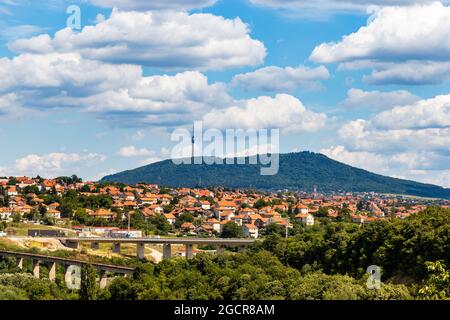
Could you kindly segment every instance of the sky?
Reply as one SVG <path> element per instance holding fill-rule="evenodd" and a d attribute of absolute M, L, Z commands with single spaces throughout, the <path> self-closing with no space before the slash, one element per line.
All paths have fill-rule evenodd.
<path fill-rule="evenodd" d="M 0 0 L 0 176 L 20 175 L 52 177 L 75 174 L 87 180 L 97 180 L 106 175 L 169 158 L 176 141 L 171 141 L 171 133 L 178 128 L 191 128 L 193 121 L 202 121 L 206 128 L 281 129 L 280 148 L 281 153 L 304 151 L 320 152 L 336 160 L 380 174 L 450 187 L 450 8 L 446 1 L 420 0 L 173 0 L 54 0 L 41 3 L 29 0 Z M 80 29 L 67 27 L 73 12 L 67 10 L 72 4 L 80 9 Z"/>

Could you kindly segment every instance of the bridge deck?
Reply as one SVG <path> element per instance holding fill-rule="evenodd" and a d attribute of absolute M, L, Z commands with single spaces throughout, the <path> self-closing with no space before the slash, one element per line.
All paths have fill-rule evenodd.
<path fill-rule="evenodd" d="M 221 239 L 199 238 L 107 238 L 79 237 L 73 238 L 57 238 L 61 241 L 74 242 L 83 242 L 106 243 L 128 243 L 155 244 L 181 244 L 185 245 L 190 244 L 213 245 L 236 246 L 245 246 L 253 244 L 257 240 L 251 239 Z"/>

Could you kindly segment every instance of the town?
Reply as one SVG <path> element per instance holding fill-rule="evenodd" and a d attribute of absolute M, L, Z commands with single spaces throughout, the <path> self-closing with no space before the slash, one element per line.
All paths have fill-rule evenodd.
<path fill-rule="evenodd" d="M 394 218 L 403 219 L 421 211 L 430 206 L 449 207 L 449 200 L 430 199 L 370 193 L 324 195 L 317 192 L 317 187 L 311 193 L 286 191 L 268 192 L 245 190 L 227 190 L 220 188 L 167 188 L 153 184 L 138 184 L 133 186 L 114 183 L 84 182 L 76 176 L 51 179 L 23 177 L 0 178 L 0 231 L 3 236 L 14 235 L 14 231 L 8 227 L 8 222 L 21 222 L 57 226 L 72 230 L 79 236 L 97 236 L 119 238 L 139 238 L 149 236 L 182 236 L 236 238 L 261 238 L 268 232 L 277 231 L 288 236 L 297 228 L 311 227 L 323 220 L 334 221 L 342 221 L 362 225 L 379 220 Z M 42 234 L 29 232 L 29 237 Z"/>

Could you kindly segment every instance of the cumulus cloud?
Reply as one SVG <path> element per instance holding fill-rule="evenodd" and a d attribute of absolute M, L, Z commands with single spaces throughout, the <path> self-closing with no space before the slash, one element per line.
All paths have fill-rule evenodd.
<path fill-rule="evenodd" d="M 13 91 L 20 89 L 37 89 L 54 88 L 80 94 L 83 92 L 89 94 L 130 86 L 141 77 L 142 71 L 140 67 L 131 65 L 113 65 L 85 59 L 81 58 L 79 54 L 75 53 L 60 54 L 56 53 L 50 53 L 48 54 L 23 54 L 11 59 L 5 58 L 0 58 L 0 92 Z"/>
<path fill-rule="evenodd" d="M 192 9 L 208 7 L 214 5 L 218 0 L 169 0 L 171 1 L 163 0 L 96 0 L 90 0 L 91 3 L 97 6 L 110 8 L 114 8 L 114 7 L 125 10 L 147 11 L 154 10 L 188 10 Z"/>
<path fill-rule="evenodd" d="M 440 178 L 440 174 L 444 175 L 450 171 L 450 108 L 450 95 L 443 95 L 402 106 L 397 106 L 379 113 L 367 120 L 362 119 L 351 121 L 342 126 L 339 131 L 339 139 L 342 144 L 337 147 L 322 150 L 326 154 L 335 159 L 384 174 L 395 175 L 406 178 L 448 186 L 447 180 Z"/>
<path fill-rule="evenodd" d="M 228 95 L 226 85 L 221 83 L 209 84 L 206 76 L 196 71 L 179 73 L 172 76 L 164 75 L 144 77 L 141 66 L 103 63 L 99 61 L 86 59 L 75 53 L 54 53 L 50 54 L 22 54 L 11 59 L 7 58 L 0 59 L 0 116 L 20 116 L 26 110 L 46 110 L 54 108 L 77 108 L 81 111 L 95 114 L 99 118 L 111 121 L 118 125 L 139 127 L 147 125 L 166 126 L 174 126 L 194 120 L 213 107 L 220 108 L 232 102 L 232 98 Z"/>
<path fill-rule="evenodd" d="M 315 68 L 310 68 L 303 66 L 295 67 L 297 68 L 289 67 L 283 68 L 274 66 L 270 66 L 251 72 L 234 76 L 232 83 L 233 86 L 239 86 L 246 90 L 259 90 L 269 92 L 291 92 L 298 88 L 304 88 L 310 90 L 314 90 L 321 87 L 320 80 L 326 80 L 330 78 L 330 75 L 328 71 L 323 65 Z"/>
<path fill-rule="evenodd" d="M 448 72 L 450 68 L 450 7 L 446 6 L 439 2 L 434 2 L 427 4 L 418 4 L 406 7 L 385 7 L 379 10 L 369 19 L 368 24 L 352 34 L 344 36 L 339 42 L 322 43 L 314 49 L 310 57 L 312 61 L 319 63 L 347 63 L 347 68 L 373 68 L 373 73 L 365 77 L 366 81 L 373 84 L 432 84 L 441 83 L 449 80 Z"/>
<path fill-rule="evenodd" d="M 340 105 L 346 108 L 360 108 L 383 109 L 389 109 L 396 106 L 411 104 L 421 99 L 408 91 L 404 90 L 393 91 L 389 92 L 373 91 L 366 91 L 354 88 L 350 88 L 347 93 L 347 98 Z"/>
<path fill-rule="evenodd" d="M 321 153 L 333 159 L 347 164 L 356 167 L 371 171 L 372 172 L 382 173 L 387 174 L 387 163 L 386 159 L 382 156 L 378 154 L 369 152 L 361 151 L 348 151 L 344 146 L 338 145 L 340 146 L 334 146 L 320 150 Z"/>
<path fill-rule="evenodd" d="M 146 148 L 137 148 L 134 146 L 128 146 L 121 148 L 118 153 L 120 155 L 124 157 L 136 157 L 149 156 L 154 155 L 154 152 Z"/>
<path fill-rule="evenodd" d="M 49 177 L 54 177 L 60 175 L 73 173 L 74 171 L 78 171 L 80 167 L 87 167 L 96 165 L 106 160 L 106 156 L 95 153 L 50 153 L 43 155 L 31 154 L 16 160 L 13 170 L 18 173 L 32 176 L 40 174 Z"/>
<path fill-rule="evenodd" d="M 103 119 L 112 121 L 120 125 L 137 127 L 144 126 L 167 126 L 171 127 L 188 123 L 196 119 L 213 107 L 221 108 L 233 101 L 226 91 L 226 85 L 219 83 L 209 84 L 206 76 L 198 72 L 185 72 L 170 76 L 159 76 L 143 77 L 132 87 L 119 90 L 107 91 L 83 98 L 66 100 L 67 104 L 71 105 L 80 104 L 86 106 L 85 111 L 96 114 Z"/>
<path fill-rule="evenodd" d="M 300 100 L 290 95 L 284 94 L 278 94 L 274 98 L 265 96 L 247 100 L 236 101 L 235 105 L 221 110 L 214 109 L 203 117 L 204 122 L 207 127 L 223 129 L 228 128 L 254 129 L 273 128 L 278 128 L 285 132 L 313 132 L 318 130 L 324 126 L 327 118 L 325 114 L 317 113 L 307 109 Z"/>
<path fill-rule="evenodd" d="M 404 179 L 408 179 L 425 183 L 429 183 L 446 187 L 450 187 L 450 171 L 448 164 L 450 160 L 449 156 L 444 155 L 433 152 L 412 151 L 396 153 L 371 152 L 354 150 L 349 150 L 341 145 L 328 148 L 320 150 L 320 152 L 335 160 L 360 168 L 376 173 Z"/>
<path fill-rule="evenodd" d="M 99 22 L 95 25 L 86 27 L 80 32 L 76 32 L 69 28 L 58 31 L 52 39 L 47 33 L 28 39 L 20 39 L 10 44 L 9 48 L 15 52 L 30 53 L 79 52 L 84 58 L 112 63 L 136 64 L 164 69 L 218 70 L 248 66 L 255 66 L 263 63 L 266 53 L 266 49 L 263 43 L 250 37 L 250 28 L 238 18 L 232 20 L 210 14 L 189 14 L 185 12 L 130 12 L 114 10 L 109 18 Z"/>
<path fill-rule="evenodd" d="M 385 111 L 377 115 L 371 122 L 376 128 L 387 129 L 421 129 L 434 128 L 441 129 L 450 128 L 450 95 L 442 95 L 426 100 L 422 100 L 410 105 L 396 107 L 390 110 Z"/>

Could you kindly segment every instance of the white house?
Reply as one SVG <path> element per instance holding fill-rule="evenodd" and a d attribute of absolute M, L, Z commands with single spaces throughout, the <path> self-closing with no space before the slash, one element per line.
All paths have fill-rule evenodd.
<path fill-rule="evenodd" d="M 243 227 L 243 232 L 246 237 L 250 237 L 256 239 L 258 238 L 259 234 L 259 232 L 258 227 L 252 224 L 244 224 Z"/>
<path fill-rule="evenodd" d="M 310 226 L 314 225 L 314 217 L 313 215 L 308 213 L 307 214 L 303 214 L 301 213 L 297 215 L 296 214 L 295 219 L 299 222 L 306 224 L 304 225 Z"/>

